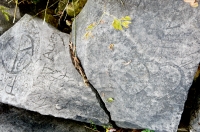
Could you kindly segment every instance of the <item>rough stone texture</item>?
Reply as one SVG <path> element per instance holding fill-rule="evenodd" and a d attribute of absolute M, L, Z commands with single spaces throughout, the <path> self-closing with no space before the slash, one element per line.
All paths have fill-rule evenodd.
<path fill-rule="evenodd" d="M 199 132 L 200 130 L 199 124 L 200 122 L 200 114 L 198 113 L 200 113 L 199 111 L 195 118 L 192 119 L 190 123 L 191 123 L 191 128 L 190 132 Z"/>
<path fill-rule="evenodd" d="M 0 6 L 3 6 L 9 9 L 5 11 L 8 13 L 9 13 L 9 21 L 7 21 L 1 11 L 0 12 L 0 35 L 1 35 L 12 26 L 14 25 L 13 21 L 14 15 L 15 5 L 14 1 L 10 1 L 9 4 L 7 0 L 1 0 L 0 2 Z M 16 19 L 15 22 L 16 22 L 21 18 L 19 10 L 19 8 L 16 9 L 16 13 L 15 15 Z"/>
<path fill-rule="evenodd" d="M 102 0 L 89 0 L 76 20 L 76 38 L 77 52 L 87 76 L 92 85 L 97 89 L 111 114 L 111 118 L 115 121 L 118 126 L 130 128 L 147 128 L 161 132 L 176 132 L 184 106 L 188 91 L 192 83 L 193 77 L 198 65 L 200 58 L 200 36 L 199 27 L 200 13 L 198 8 L 192 8 L 183 1 L 166 0 L 168 1 L 150 0 L 112 0 L 108 1 Z M 132 19 L 128 29 L 124 29 L 120 31 L 115 30 L 112 25 L 114 18 L 120 18 L 129 15 Z M 95 22 L 99 24 L 96 27 L 89 31 L 85 29 L 91 24 Z M 106 100 L 111 97 L 115 100 L 111 103 Z M 109 48 L 110 44 L 114 44 L 114 46 Z"/>
<path fill-rule="evenodd" d="M 47 132 L 91 132 L 85 126 L 87 125 L 86 124 L 69 120 L 68 120 L 57 118 L 50 116 L 46 116 L 38 114 L 38 113 L 25 110 L 17 108 L 3 104 L 0 104 L 0 131 L 3 132 Z"/>
<path fill-rule="evenodd" d="M 27 15 L 25 15 L 20 21 L 0 37 L 0 101 L 9 104 L 19 107 L 38 112 L 45 115 L 52 115 L 56 117 L 61 117 L 81 121 L 88 122 L 92 121 L 97 124 L 107 123 L 109 119 L 99 105 L 94 94 L 91 89 L 85 86 L 81 77 L 72 64 L 69 53 L 69 35 L 60 32 L 40 20 Z"/>

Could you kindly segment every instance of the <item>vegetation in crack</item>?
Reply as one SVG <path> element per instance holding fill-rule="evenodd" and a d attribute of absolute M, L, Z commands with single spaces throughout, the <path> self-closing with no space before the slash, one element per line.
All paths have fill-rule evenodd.
<path fill-rule="evenodd" d="M 88 80 L 83 68 L 79 59 L 77 56 L 74 51 L 75 51 L 75 47 L 76 48 L 72 42 L 70 42 L 69 46 L 71 58 L 73 64 L 75 68 L 79 73 L 81 75 L 86 86 L 90 87 L 91 89 L 95 94 L 97 100 L 100 105 L 100 106 L 108 116 L 109 118 L 109 122 L 114 128 L 118 128 L 118 127 L 115 122 L 111 119 L 111 117 L 110 113 L 106 107 L 105 104 L 100 96 L 98 92 Z"/>
<path fill-rule="evenodd" d="M 86 86 L 89 86 L 94 93 L 98 102 L 100 105 L 100 106 L 108 116 L 109 118 L 109 122 L 113 127 L 118 128 L 118 127 L 115 122 L 111 119 L 111 117 L 110 113 L 106 107 L 105 104 L 100 96 L 98 92 L 88 80 L 83 68 L 79 59 L 77 56 L 76 49 L 76 20 L 75 5 L 73 0 L 72 0 L 72 4 L 74 7 L 74 35 L 73 33 L 74 37 L 74 44 L 71 42 L 69 42 L 69 46 L 71 58 L 72 62 L 76 69 L 80 74 L 81 75 Z"/>

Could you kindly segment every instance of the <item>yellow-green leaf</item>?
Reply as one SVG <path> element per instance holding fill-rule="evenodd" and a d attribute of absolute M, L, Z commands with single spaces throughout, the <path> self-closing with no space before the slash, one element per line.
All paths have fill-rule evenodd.
<path fill-rule="evenodd" d="M 112 27 L 113 25 L 114 29 L 118 30 L 122 30 L 122 28 L 121 21 L 118 19 L 114 19 L 113 24 L 112 22 Z"/>
<path fill-rule="evenodd" d="M 87 39 L 91 37 L 92 35 L 91 31 L 87 32 L 84 34 L 84 39 Z"/>
<path fill-rule="evenodd" d="M 114 98 L 111 98 L 111 97 L 107 99 L 108 103 L 109 101 L 110 103 L 114 101 Z"/>
<path fill-rule="evenodd" d="M 129 16 L 124 16 L 126 17 L 122 17 L 121 20 L 130 21 L 131 19 L 131 17 Z"/>
<path fill-rule="evenodd" d="M 1 6 L 0 4 L 0 8 L 1 12 L 3 10 L 8 10 L 8 8 L 4 6 Z"/>
<path fill-rule="evenodd" d="M 94 28 L 96 24 L 97 23 L 93 23 L 89 25 L 86 29 L 86 30 L 90 30 Z"/>
<path fill-rule="evenodd" d="M 4 15 L 5 18 L 8 22 L 9 20 L 9 15 L 5 14 Z"/>
<path fill-rule="evenodd" d="M 125 26 L 123 27 L 128 28 L 130 23 L 132 22 L 130 21 L 122 21 L 122 26 Z"/>

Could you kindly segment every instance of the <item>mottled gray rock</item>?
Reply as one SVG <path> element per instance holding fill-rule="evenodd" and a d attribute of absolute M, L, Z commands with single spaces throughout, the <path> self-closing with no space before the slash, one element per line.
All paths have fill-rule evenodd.
<path fill-rule="evenodd" d="M 0 2 L 0 6 L 3 6 L 8 9 L 4 10 L 5 11 L 9 14 L 9 20 L 6 20 L 6 19 L 2 12 L 1 11 L 3 10 L 0 10 L 0 35 L 1 35 L 12 26 L 14 25 L 13 21 L 15 9 L 15 5 L 14 1 L 7 2 L 9 1 L 6 0 L 1 0 Z M 15 18 L 15 22 L 16 22 L 21 18 L 18 6 L 16 9 Z"/>
<path fill-rule="evenodd" d="M 41 115 L 35 112 L 29 111 L 22 109 L 17 108 L 3 104 L 0 104 L 0 132 L 48 132 L 90 132 L 85 126 L 87 125 L 86 124 L 78 122 L 72 121 L 73 120 L 68 120 L 57 118 L 51 116 L 47 116 Z"/>
<path fill-rule="evenodd" d="M 95 95 L 91 90 L 91 89 L 85 86 L 81 77 L 72 64 L 69 53 L 69 35 L 60 32 L 40 20 L 27 15 L 25 15 L 22 19 L 0 37 L 0 101 L 9 104 L 19 107 L 38 112 L 45 115 L 52 115 L 56 117 L 60 117 L 70 119 L 87 122 L 92 121 L 97 124 L 108 123 L 108 118 L 97 102 Z"/>
<path fill-rule="evenodd" d="M 88 1 L 81 13 L 78 16 L 76 22 L 76 36 L 77 54 L 81 61 L 89 81 L 97 89 L 111 114 L 111 118 L 115 121 L 118 126 L 130 128 L 147 128 L 162 132 L 176 132 L 184 106 L 185 101 L 200 59 L 200 37 L 199 27 L 200 13 L 198 8 L 192 8 L 183 1 L 179 1 L 169 0 L 165 1 L 139 0 L 112 0 L 108 1 L 102 0 L 88 0 Z M 116 30 L 112 27 L 112 23 L 115 18 L 119 19 L 125 16 L 130 16 L 132 19 L 128 29 L 124 28 L 122 31 Z M 86 29 L 91 23 L 98 24 L 91 31 Z M 108 102 L 107 98 L 114 98 L 114 102 Z"/>

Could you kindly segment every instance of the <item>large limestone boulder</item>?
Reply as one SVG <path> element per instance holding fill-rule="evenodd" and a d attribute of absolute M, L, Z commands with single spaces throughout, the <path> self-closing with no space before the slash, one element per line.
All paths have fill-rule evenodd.
<path fill-rule="evenodd" d="M 68 44 L 69 44 L 69 35 L 60 32 L 49 25 L 36 18 L 33 18 L 26 14 L 22 19 L 0 37 L 0 101 L 12 105 L 41 113 L 41 114 L 48 115 L 81 121 L 88 122 L 92 121 L 97 124 L 101 124 L 108 123 L 108 116 L 100 106 L 95 95 L 90 88 L 85 86 L 80 75 L 75 69 L 71 61 Z"/>
<path fill-rule="evenodd" d="M 183 110 L 185 101 L 200 59 L 200 37 L 199 26 L 200 13 L 198 8 L 192 8 L 183 1 L 179 1 L 169 0 L 165 1 L 139 0 L 112 0 L 108 1 L 102 0 L 89 0 L 77 18 L 73 28 L 73 43 L 76 37 L 77 52 L 89 81 L 98 91 L 110 112 L 112 120 L 114 120 L 118 126 L 129 128 L 147 128 L 161 132 L 176 132 Z"/>

